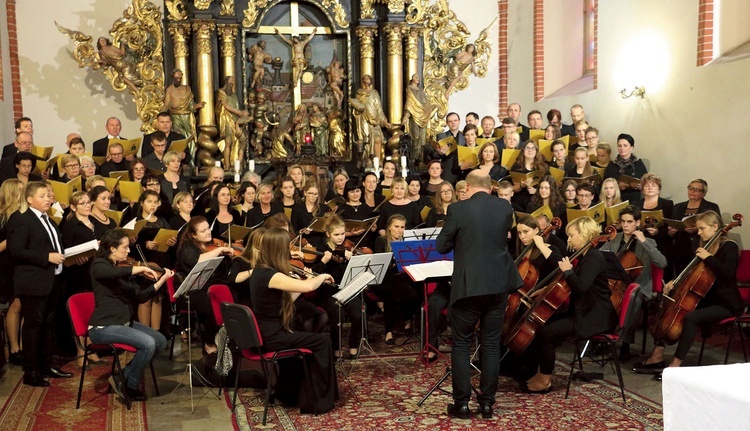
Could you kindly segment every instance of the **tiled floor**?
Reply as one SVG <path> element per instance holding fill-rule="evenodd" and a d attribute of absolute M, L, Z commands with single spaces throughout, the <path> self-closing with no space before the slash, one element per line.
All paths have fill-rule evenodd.
<path fill-rule="evenodd" d="M 150 398 L 148 402 L 148 423 L 151 430 L 232 430 L 230 411 L 222 397 L 218 398 L 215 389 L 210 391 L 203 387 L 194 386 L 194 412 L 191 413 L 191 401 L 186 372 L 187 359 L 179 343 L 175 347 L 175 358 L 170 362 L 166 359 L 167 355 L 157 360 L 156 364 L 161 396 Z M 629 363 L 623 365 L 625 388 L 651 400 L 662 403 L 661 382 L 652 381 L 651 376 L 634 374 L 631 370 L 631 364 L 640 360 L 636 357 Z M 22 375 L 19 367 L 7 364 L 0 380 L 0 403 L 4 403 L 16 385 Z M 704 358 L 704 364 L 718 364 L 723 362 L 724 349 L 707 348 Z M 616 382 L 616 376 L 611 367 L 607 366 L 602 369 L 595 365 L 587 364 L 584 371 L 603 371 L 606 379 Z M 566 343 L 561 349 L 558 358 L 567 361 L 572 355 L 572 344 Z M 695 365 L 700 345 L 696 343 L 686 361 L 685 366 Z M 733 353 L 730 357 L 730 363 L 741 361 L 741 353 Z M 150 379 L 146 379 L 147 385 L 147 394 L 153 394 Z M 194 347 L 194 356 L 200 355 L 199 349 Z M 65 369 L 74 370 L 73 365 L 67 365 Z M 670 355 L 674 348 L 668 348 L 667 351 Z M 75 406 L 71 399 L 71 409 Z"/>

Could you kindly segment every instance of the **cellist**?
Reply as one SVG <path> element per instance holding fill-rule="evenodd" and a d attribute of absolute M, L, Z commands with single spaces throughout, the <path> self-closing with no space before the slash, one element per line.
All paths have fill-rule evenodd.
<path fill-rule="evenodd" d="M 719 322 L 724 319 L 739 315 L 743 311 L 744 305 L 736 281 L 736 272 L 739 262 L 739 247 L 735 242 L 723 236 L 708 249 L 702 248 L 724 225 L 720 215 L 713 211 L 707 211 L 696 216 L 696 226 L 698 233 L 699 241 L 695 250 L 695 254 L 715 276 L 715 280 L 705 296 L 698 304 L 695 310 L 686 314 L 683 322 L 682 329 L 672 361 L 669 363 L 669 367 L 679 367 L 686 357 L 693 343 L 698 328 Z M 646 361 L 634 365 L 634 369 L 637 373 L 648 374 L 657 373 L 653 379 L 661 381 L 661 371 L 666 365 L 663 354 L 664 350 L 664 344 L 657 342 L 650 356 Z M 672 288 L 673 281 L 664 286 L 664 294 L 667 295 Z"/>
<path fill-rule="evenodd" d="M 529 215 L 524 215 L 518 219 L 516 227 L 518 241 L 522 244 L 516 248 L 522 252 L 528 249 L 524 256 L 518 256 L 522 259 L 527 257 L 529 261 L 539 272 L 539 280 L 543 279 L 557 267 L 557 263 L 562 259 L 562 255 L 559 249 L 553 245 L 547 243 L 545 239 L 540 234 L 541 229 L 535 218 Z"/>
<path fill-rule="evenodd" d="M 640 322 L 639 318 L 644 301 L 651 297 L 653 292 L 652 287 L 651 265 L 661 268 L 665 268 L 667 264 L 666 258 L 658 249 L 654 239 L 646 238 L 641 229 L 641 210 L 633 205 L 629 205 L 619 211 L 619 216 L 622 232 L 618 233 L 613 240 L 605 243 L 600 250 L 614 252 L 621 259 L 627 251 L 632 252 L 642 268 L 639 276 L 633 281 L 640 286 L 640 294 L 630 308 L 632 315 L 637 317 L 625 321 L 632 323 L 622 330 L 622 341 L 619 357 L 620 361 L 628 361 L 630 357 L 630 344 L 635 340 L 635 334 Z"/>
<path fill-rule="evenodd" d="M 531 367 L 538 370 L 534 376 L 527 380 L 524 389 L 530 393 L 545 393 L 551 390 L 556 348 L 560 341 L 574 337 L 584 339 L 616 327 L 618 316 L 611 302 L 604 256 L 597 248 L 589 247 L 580 257 L 575 268 L 567 256 L 558 263 L 559 269 L 563 272 L 565 280 L 572 292 L 568 312 L 542 326 L 524 355 Z M 581 217 L 570 222 L 567 227 L 568 245 L 576 251 L 583 249 L 600 233 L 600 224 L 588 217 Z"/>

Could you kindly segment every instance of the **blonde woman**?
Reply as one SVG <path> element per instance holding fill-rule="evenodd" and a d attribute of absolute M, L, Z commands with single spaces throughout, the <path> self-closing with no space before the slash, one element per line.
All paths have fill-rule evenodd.
<path fill-rule="evenodd" d="M 402 214 L 406 219 L 406 229 L 412 229 L 421 223 L 421 218 L 419 212 L 419 208 L 417 204 L 406 196 L 406 181 L 402 178 L 398 178 L 393 181 L 391 188 L 392 194 L 392 199 L 381 205 L 380 216 L 378 220 L 380 236 L 385 236 L 386 232 L 386 224 L 389 217 L 394 214 Z"/>

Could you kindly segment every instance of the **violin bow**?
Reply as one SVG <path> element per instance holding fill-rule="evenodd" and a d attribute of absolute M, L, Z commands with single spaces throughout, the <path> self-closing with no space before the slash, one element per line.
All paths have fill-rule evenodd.
<path fill-rule="evenodd" d="M 146 259 L 141 247 L 139 246 L 141 245 L 137 244 L 135 246 L 138 253 L 141 258 L 144 265 L 146 265 L 147 260 Z"/>
<path fill-rule="evenodd" d="M 353 249 L 357 249 L 362 241 L 363 241 L 367 234 L 370 230 L 375 224 L 378 220 L 380 216 L 379 215 L 375 217 L 373 221 L 368 227 L 362 235 L 358 242 L 357 242 L 353 248 Z"/>

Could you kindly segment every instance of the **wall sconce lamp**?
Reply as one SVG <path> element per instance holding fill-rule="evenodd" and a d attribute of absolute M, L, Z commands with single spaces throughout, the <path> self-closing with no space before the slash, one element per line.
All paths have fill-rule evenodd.
<path fill-rule="evenodd" d="M 632 97 L 637 97 L 642 99 L 645 98 L 645 94 L 646 92 L 645 87 L 641 86 L 635 86 L 634 89 L 629 92 L 625 88 L 620 91 L 619 93 L 623 99 L 626 99 Z"/>

